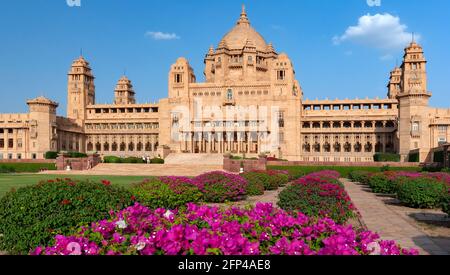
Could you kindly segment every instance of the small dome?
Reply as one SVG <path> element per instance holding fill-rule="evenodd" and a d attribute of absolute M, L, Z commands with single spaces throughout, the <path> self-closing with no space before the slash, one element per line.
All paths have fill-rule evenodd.
<path fill-rule="evenodd" d="M 42 104 L 53 105 L 57 106 L 58 104 L 55 102 L 43 96 L 41 96 L 34 99 L 27 101 L 28 104 Z"/>
<path fill-rule="evenodd" d="M 219 45 L 226 45 L 228 49 L 233 50 L 242 50 L 246 46 L 248 41 L 252 42 L 258 51 L 265 52 L 267 51 L 268 46 L 266 42 L 262 36 L 251 26 L 249 21 L 244 6 L 241 15 L 235 27 L 223 37 Z"/>

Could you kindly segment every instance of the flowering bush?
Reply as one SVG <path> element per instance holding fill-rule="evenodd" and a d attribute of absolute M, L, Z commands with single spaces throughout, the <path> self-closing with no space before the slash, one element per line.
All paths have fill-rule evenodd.
<path fill-rule="evenodd" d="M 6 251 L 16 254 L 28 253 L 33 248 L 38 245 L 47 245 L 56 234 L 70 234 L 71 228 L 80 224 L 93 222 L 107 217 L 110 210 L 119 210 L 132 204 L 131 194 L 123 188 L 112 186 L 106 181 L 102 183 L 97 183 L 86 181 L 80 182 L 67 179 L 61 179 L 42 182 L 37 185 L 25 187 L 9 193 L 0 199 L 0 251 Z"/>
<path fill-rule="evenodd" d="M 347 220 L 355 215 L 354 210 L 355 209 L 349 197 L 341 183 L 337 182 L 338 175 L 327 171 L 312 174 L 299 179 L 280 193 L 278 205 L 284 210 L 295 211 L 299 211 L 313 217 L 328 217 L 339 223 L 345 223 Z"/>
<path fill-rule="evenodd" d="M 371 176 L 371 173 L 367 171 L 356 170 L 349 173 L 349 178 L 354 182 L 358 182 L 363 184 L 367 184 L 370 176 Z"/>
<path fill-rule="evenodd" d="M 442 211 L 448 215 L 450 216 L 450 193 L 447 193 L 446 197 L 445 195 L 444 197 L 441 204 L 442 208 Z"/>
<path fill-rule="evenodd" d="M 373 176 L 369 178 L 368 183 L 368 184 L 374 193 L 391 194 L 395 193 L 396 189 L 396 186 L 385 174 L 381 173 Z"/>
<path fill-rule="evenodd" d="M 236 201 L 244 199 L 246 194 L 246 190 L 248 183 L 245 179 L 238 175 L 233 174 L 219 171 L 202 174 L 194 178 L 193 181 L 201 186 L 201 190 L 203 194 L 203 197 L 206 202 L 217 203 L 222 203 L 228 201 Z"/>
<path fill-rule="evenodd" d="M 246 192 L 248 196 L 256 196 L 263 195 L 265 190 L 265 186 L 264 184 L 266 177 L 270 177 L 268 175 L 254 172 L 248 172 L 241 175 L 241 176 L 247 180 L 248 184 L 246 188 Z"/>
<path fill-rule="evenodd" d="M 415 208 L 433 208 L 440 207 L 443 200 L 448 193 L 448 188 L 445 183 L 439 181 L 434 179 L 426 178 L 414 178 L 416 179 L 411 179 L 403 183 L 398 186 L 397 196 L 400 201 L 408 206 Z"/>
<path fill-rule="evenodd" d="M 134 185 L 130 190 L 138 202 L 139 202 L 148 207 L 153 209 L 160 208 L 167 208 L 172 209 L 177 208 L 191 202 L 199 202 L 202 198 L 202 193 L 200 190 L 200 186 L 190 179 L 183 177 L 163 177 L 159 178 L 154 178 L 146 180 L 139 184 Z"/>
<path fill-rule="evenodd" d="M 275 208 L 270 204 L 258 204 L 254 208 L 246 210 L 235 208 L 224 210 L 218 208 L 188 204 L 186 210 L 172 212 L 164 209 L 151 210 L 141 205 L 137 204 L 111 216 L 111 219 L 97 222 L 88 227 L 82 227 L 77 235 L 69 236 L 56 236 L 52 246 L 36 248 L 31 254 L 36 255 L 195 255 L 368 255 L 372 254 L 391 255 L 418 255 L 417 251 L 413 249 L 409 250 L 400 248 L 395 242 L 379 240 L 379 236 L 371 232 L 355 232 L 352 227 L 339 225 L 327 218 L 316 220 L 299 213 L 291 215 L 284 211 Z"/>

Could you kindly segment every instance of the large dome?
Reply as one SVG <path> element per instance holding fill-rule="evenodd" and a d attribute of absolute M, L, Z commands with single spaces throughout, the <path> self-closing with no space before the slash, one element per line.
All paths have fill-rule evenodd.
<path fill-rule="evenodd" d="M 244 6 L 241 15 L 238 21 L 236 26 L 222 38 L 220 44 L 225 44 L 229 50 L 242 50 L 246 46 L 247 42 L 251 42 L 255 46 L 257 51 L 266 52 L 267 50 L 267 44 L 263 37 L 251 26 L 246 13 Z"/>

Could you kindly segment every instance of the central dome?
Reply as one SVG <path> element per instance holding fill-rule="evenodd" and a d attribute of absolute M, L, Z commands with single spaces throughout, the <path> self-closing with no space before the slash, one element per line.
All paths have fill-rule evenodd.
<path fill-rule="evenodd" d="M 220 43 L 221 44 L 225 43 L 230 50 L 242 50 L 247 44 L 247 42 L 251 42 L 255 46 L 257 51 L 266 52 L 267 48 L 267 44 L 263 37 L 251 26 L 245 11 L 245 7 L 244 6 L 241 15 L 235 27 L 223 37 Z"/>

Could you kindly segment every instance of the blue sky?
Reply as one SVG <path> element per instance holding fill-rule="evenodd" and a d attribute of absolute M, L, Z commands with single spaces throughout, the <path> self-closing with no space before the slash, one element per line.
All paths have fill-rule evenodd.
<path fill-rule="evenodd" d="M 77 58 L 82 47 L 85 58 L 90 62 L 96 77 L 96 93 L 97 103 L 112 103 L 114 86 L 125 70 L 133 82 L 139 103 L 152 102 L 167 96 L 167 76 L 170 65 L 180 56 L 188 58 L 200 82 L 203 78 L 203 59 L 210 45 L 217 46 L 223 35 L 233 27 L 240 13 L 241 5 L 245 3 L 251 23 L 277 51 L 287 53 L 293 62 L 306 99 L 385 97 L 389 72 L 402 57 L 402 45 L 410 40 L 411 32 L 415 32 L 418 40 L 424 47 L 428 62 L 429 90 L 434 93 L 431 104 L 438 107 L 450 107 L 449 93 L 450 57 L 448 27 L 450 23 L 450 1 L 434 0 L 381 0 L 381 6 L 371 6 L 364 0 L 234 0 L 220 1 L 208 0 L 174 1 L 152 0 L 81 0 L 81 7 L 69 7 L 66 0 L 2 0 L 0 23 L 0 68 L 1 94 L 0 113 L 23 112 L 27 110 L 26 99 L 44 95 L 60 103 L 59 113 L 64 115 L 66 104 L 66 74 L 73 59 Z"/>

